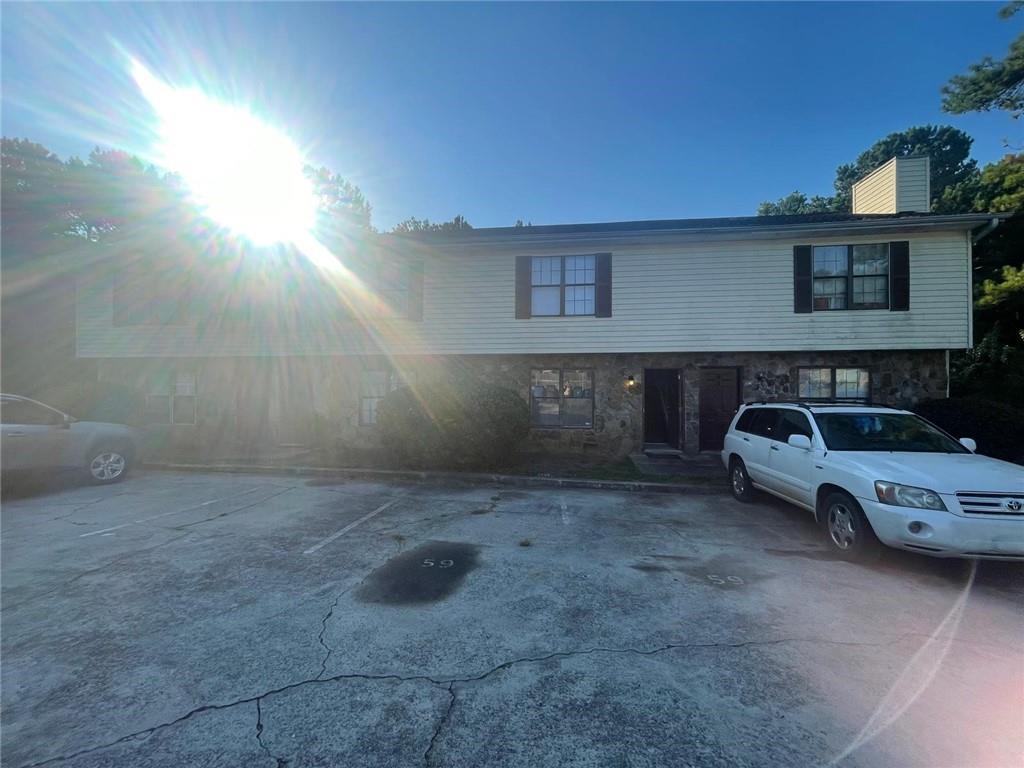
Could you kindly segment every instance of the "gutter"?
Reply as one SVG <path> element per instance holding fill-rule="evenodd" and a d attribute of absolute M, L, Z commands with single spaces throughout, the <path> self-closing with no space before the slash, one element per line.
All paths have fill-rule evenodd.
<path fill-rule="evenodd" d="M 585 230 L 566 232 L 546 232 L 517 234 L 506 232 L 492 234 L 481 231 L 474 237 L 422 238 L 386 235 L 385 243 L 396 246 L 430 249 L 441 247 L 448 249 L 515 248 L 564 245 L 592 242 L 599 245 L 613 243 L 651 245 L 676 242 L 792 239 L 814 235 L 827 236 L 847 236 L 910 233 L 940 230 L 968 230 L 986 221 L 986 228 L 992 224 L 989 216 L 973 214 L 955 215 L 873 219 L 835 222 L 803 222 L 795 224 L 756 226 L 706 227 L 599 231 Z"/>
<path fill-rule="evenodd" d="M 1002 220 L 1001 217 L 993 216 L 986 225 L 979 230 L 972 232 L 972 244 L 976 245 L 984 238 L 993 232 L 1000 224 Z"/>

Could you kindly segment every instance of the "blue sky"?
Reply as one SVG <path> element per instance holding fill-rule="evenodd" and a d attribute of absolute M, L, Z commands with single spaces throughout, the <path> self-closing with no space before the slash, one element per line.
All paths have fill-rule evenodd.
<path fill-rule="evenodd" d="M 518 219 L 549 223 L 754 214 L 758 203 L 796 190 L 829 194 L 834 170 L 887 133 L 916 124 L 943 121 L 975 136 L 974 157 L 985 163 L 1004 155 L 1003 138 L 1020 145 L 1024 129 L 1003 113 L 949 117 L 940 112 L 940 85 L 985 54 L 1001 57 L 1024 20 L 999 21 L 997 3 L 606 4 L 4 4 L 2 12 L 3 134 L 39 140 L 61 155 L 85 154 L 96 144 L 147 151 L 151 114 L 126 73 L 122 48 L 174 84 L 192 84 L 249 106 L 292 136 L 317 164 L 325 164 L 361 186 L 374 206 L 374 223 L 383 229 L 410 215 L 440 220 L 462 213 L 476 226 L 508 226 Z"/>

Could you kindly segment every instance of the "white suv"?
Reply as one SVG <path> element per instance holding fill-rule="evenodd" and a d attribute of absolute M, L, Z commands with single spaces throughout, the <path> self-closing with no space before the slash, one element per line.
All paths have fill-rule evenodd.
<path fill-rule="evenodd" d="M 749 502 L 758 488 L 810 511 L 824 527 L 832 550 L 845 559 L 867 559 L 879 553 L 879 543 L 934 556 L 1024 560 L 1024 467 L 975 454 L 976 445 L 969 437 L 957 440 L 913 413 L 892 408 L 834 403 L 777 402 L 742 405 L 729 426 L 721 456 L 728 471 L 734 497 Z"/>

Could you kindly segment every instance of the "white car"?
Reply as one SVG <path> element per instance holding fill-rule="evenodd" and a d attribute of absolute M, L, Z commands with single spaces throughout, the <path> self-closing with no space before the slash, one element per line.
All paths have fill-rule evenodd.
<path fill-rule="evenodd" d="M 957 440 L 912 412 L 891 408 L 832 403 L 775 402 L 742 405 L 729 426 L 721 456 L 728 470 L 733 496 L 748 502 L 758 488 L 812 512 L 825 529 L 831 549 L 842 558 L 865 560 L 877 555 L 881 544 L 934 556 L 1024 560 L 1024 467 L 975 454 L 976 443 L 967 437 Z"/>
<path fill-rule="evenodd" d="M 80 421 L 56 409 L 25 397 L 3 394 L 0 398 L 0 437 L 2 448 L 0 467 L 4 472 L 49 469 L 83 469 L 94 483 L 109 483 L 119 481 L 127 474 L 135 455 L 135 442 L 133 430 L 125 425 L 101 422 Z"/>

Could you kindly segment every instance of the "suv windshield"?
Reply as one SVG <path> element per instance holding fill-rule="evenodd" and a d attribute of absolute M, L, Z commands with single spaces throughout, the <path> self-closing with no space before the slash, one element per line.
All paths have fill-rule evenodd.
<path fill-rule="evenodd" d="M 846 451 L 879 451 L 953 453 L 970 453 L 967 449 L 958 442 L 917 416 L 910 414 L 866 413 L 815 413 L 815 418 L 827 447 L 831 450 Z"/>

